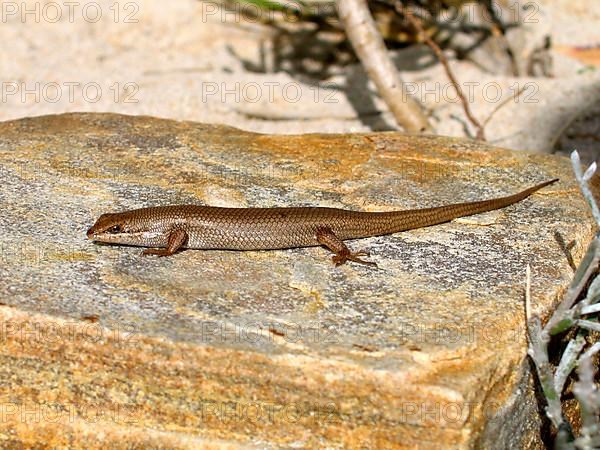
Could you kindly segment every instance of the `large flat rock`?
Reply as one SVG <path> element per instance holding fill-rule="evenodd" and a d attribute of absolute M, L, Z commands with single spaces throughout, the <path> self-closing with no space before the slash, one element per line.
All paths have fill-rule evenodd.
<path fill-rule="evenodd" d="M 523 300 L 525 265 L 532 265 L 534 305 L 545 316 L 564 291 L 595 228 L 565 158 L 509 151 L 466 140 L 395 133 L 282 136 L 253 134 L 228 127 L 112 114 L 63 114 L 0 123 L 0 217 L 2 346 L 0 352 L 3 416 L 0 425 L 0 444 L 48 442 L 58 445 L 103 447 L 150 443 L 159 447 L 354 447 L 375 448 L 412 447 L 485 448 L 540 447 L 539 420 L 526 353 Z M 193 203 L 221 206 L 327 206 L 374 211 L 425 207 L 501 196 L 559 175 L 561 181 L 508 208 L 438 226 L 348 243 L 354 249 L 368 249 L 379 269 L 353 264 L 335 268 L 325 248 L 249 252 L 187 250 L 169 258 L 140 257 L 140 248 L 98 245 L 86 240 L 85 231 L 101 213 L 162 204 Z"/>

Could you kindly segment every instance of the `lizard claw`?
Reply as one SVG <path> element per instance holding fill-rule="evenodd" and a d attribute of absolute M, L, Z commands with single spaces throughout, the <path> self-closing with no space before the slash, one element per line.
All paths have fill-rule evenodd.
<path fill-rule="evenodd" d="M 332 257 L 332 260 L 337 267 L 343 264 L 347 261 L 352 261 L 358 263 L 372 266 L 377 267 L 376 262 L 366 261 L 358 257 L 361 256 L 370 256 L 369 252 L 363 251 L 354 252 L 342 253 L 337 254 Z"/>

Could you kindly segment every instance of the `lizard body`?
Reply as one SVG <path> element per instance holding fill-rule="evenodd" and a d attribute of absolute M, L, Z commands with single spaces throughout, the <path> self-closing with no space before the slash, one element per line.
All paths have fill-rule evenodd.
<path fill-rule="evenodd" d="M 558 180 L 553 179 L 512 195 L 493 199 L 421 209 L 384 212 L 364 212 L 321 207 L 251 208 L 228 208 L 193 205 L 180 205 L 143 208 L 117 213 L 103 214 L 87 232 L 88 239 L 101 242 L 148 247 L 142 254 L 168 256 L 183 248 L 202 249 L 258 250 L 278 249 L 324 245 L 335 253 L 333 260 L 337 266 L 349 260 L 366 264 L 375 264 L 360 258 L 366 252 L 351 252 L 343 242 L 344 240 L 383 235 L 447 222 L 453 219 L 502 208 L 522 200 L 541 188 Z"/>

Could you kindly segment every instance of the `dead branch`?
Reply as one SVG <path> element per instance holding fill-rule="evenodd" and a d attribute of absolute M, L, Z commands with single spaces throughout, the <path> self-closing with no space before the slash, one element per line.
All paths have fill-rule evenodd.
<path fill-rule="evenodd" d="M 411 96 L 389 56 L 382 38 L 371 15 L 365 0 L 339 0 L 337 4 L 339 18 L 354 49 L 370 78 L 375 84 L 381 96 L 393 114 L 396 120 L 406 131 L 419 133 L 432 130 L 419 102 Z"/>
<path fill-rule="evenodd" d="M 406 18 L 420 35 L 424 41 L 432 50 L 438 59 L 442 64 L 448 77 L 453 85 L 461 101 L 463 108 L 468 119 L 477 129 L 477 134 L 475 138 L 486 141 L 484 128 L 478 120 L 474 116 L 471 111 L 470 106 L 462 89 L 459 84 L 450 67 L 447 59 L 440 48 L 425 31 L 419 20 L 415 17 L 409 9 L 404 7 L 400 1 L 396 1 L 395 6 L 398 13 L 403 14 Z"/>

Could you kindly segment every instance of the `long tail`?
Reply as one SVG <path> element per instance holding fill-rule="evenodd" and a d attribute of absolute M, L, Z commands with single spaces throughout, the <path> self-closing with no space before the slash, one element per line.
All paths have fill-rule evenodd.
<path fill-rule="evenodd" d="M 481 213 L 502 208 L 518 202 L 544 187 L 558 181 L 558 179 L 552 179 L 515 194 L 503 197 L 481 201 L 460 203 L 437 207 L 413 210 L 369 213 L 370 217 L 365 217 L 365 222 L 369 222 L 367 227 L 363 226 L 363 232 L 366 228 L 371 228 L 365 236 L 389 234 L 407 230 L 425 227 L 446 222 L 457 218 Z"/>

